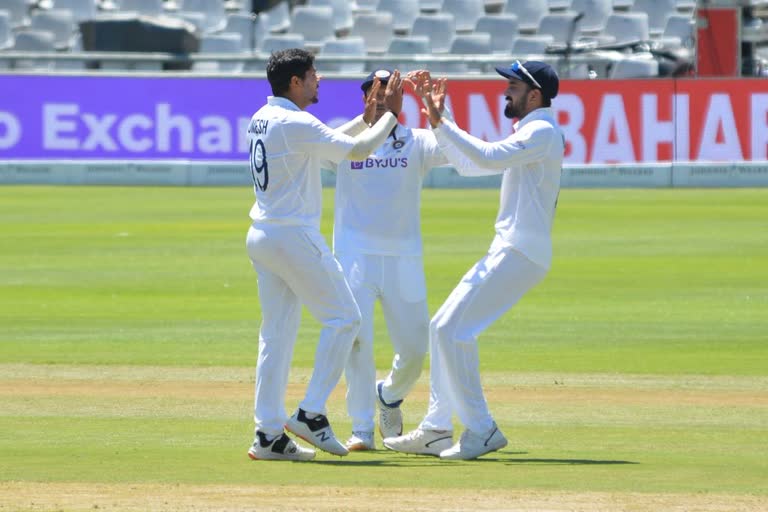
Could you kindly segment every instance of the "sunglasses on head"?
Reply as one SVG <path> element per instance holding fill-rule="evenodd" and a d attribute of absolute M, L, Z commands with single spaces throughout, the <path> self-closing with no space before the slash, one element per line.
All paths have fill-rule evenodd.
<path fill-rule="evenodd" d="M 533 85 L 539 89 L 542 89 L 542 86 L 538 82 L 519 60 L 512 65 L 512 71 L 516 73 L 523 72 L 521 73 L 531 81 Z"/>

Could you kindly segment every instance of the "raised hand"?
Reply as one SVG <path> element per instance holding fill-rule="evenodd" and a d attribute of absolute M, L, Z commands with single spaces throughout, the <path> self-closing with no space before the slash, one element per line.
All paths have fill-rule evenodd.
<path fill-rule="evenodd" d="M 402 111 L 403 95 L 403 82 L 399 70 L 394 70 L 388 81 L 385 91 L 384 103 L 387 109 L 397 116 Z"/>
<path fill-rule="evenodd" d="M 428 118 L 432 127 L 436 127 L 439 123 L 441 119 L 444 106 L 447 88 L 447 82 L 444 78 L 433 80 L 429 72 L 425 70 L 419 70 L 408 77 L 410 82 L 414 87 L 415 93 L 421 97 L 425 107 L 422 111 Z"/>
<path fill-rule="evenodd" d="M 405 80 L 412 86 L 416 94 L 423 99 L 431 91 L 431 77 L 429 71 L 425 70 L 416 70 L 408 73 Z"/>
<path fill-rule="evenodd" d="M 418 83 L 423 76 L 429 76 L 429 71 L 424 69 L 414 70 L 408 72 L 403 79 L 403 83 L 408 83 L 413 89 L 415 93 L 417 88 Z"/>
<path fill-rule="evenodd" d="M 376 117 L 376 113 L 378 102 L 377 100 L 379 91 L 381 86 L 381 83 L 378 77 L 375 77 L 365 101 L 365 105 L 363 115 L 364 122 L 370 126 L 373 124 Z"/>
<path fill-rule="evenodd" d="M 431 95 L 432 99 L 435 104 L 437 109 L 441 114 L 444 110 L 445 106 L 445 101 L 447 90 L 447 78 L 441 78 L 433 82 Z"/>

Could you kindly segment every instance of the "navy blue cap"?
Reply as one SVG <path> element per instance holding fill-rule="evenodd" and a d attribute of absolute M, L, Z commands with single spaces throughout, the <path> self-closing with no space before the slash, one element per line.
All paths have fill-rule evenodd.
<path fill-rule="evenodd" d="M 375 77 L 378 77 L 382 85 L 386 84 L 392 74 L 391 70 L 382 68 L 375 70 L 369 74 L 361 85 L 361 90 L 365 93 L 373 83 Z"/>
<path fill-rule="evenodd" d="M 557 96 L 559 88 L 559 79 L 557 73 L 549 64 L 539 61 L 528 61 L 521 63 L 517 61 L 507 67 L 495 67 L 496 71 L 505 78 L 521 80 L 532 87 L 540 89 L 546 98 L 551 99 Z"/>

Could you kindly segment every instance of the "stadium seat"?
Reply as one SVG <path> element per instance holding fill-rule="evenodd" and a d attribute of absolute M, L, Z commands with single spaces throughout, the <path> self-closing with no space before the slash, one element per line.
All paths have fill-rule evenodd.
<path fill-rule="evenodd" d="M 11 27 L 19 27 L 29 25 L 28 8 L 28 4 L 27 0 L 0 0 L 0 10 L 7 11 L 9 14 L 9 19 Z"/>
<path fill-rule="evenodd" d="M 200 54 L 212 53 L 217 54 L 242 54 L 242 36 L 238 33 L 205 34 L 200 41 Z M 244 61 L 222 61 L 196 61 L 193 66 L 193 70 L 199 72 L 230 72 L 235 73 L 242 72 L 244 68 Z"/>
<path fill-rule="evenodd" d="M 242 12 L 228 13 L 225 24 L 224 32 L 233 33 L 237 33 L 241 35 L 242 50 L 247 51 L 255 49 L 260 41 L 260 35 L 262 38 L 267 30 L 265 26 L 263 30 L 257 30 L 258 20 L 262 18 L 251 14 Z"/>
<path fill-rule="evenodd" d="M 71 11 L 66 9 L 37 10 L 32 14 L 30 27 L 34 30 L 38 30 L 50 32 L 54 37 L 54 44 L 56 48 L 63 49 L 67 49 L 71 47 L 72 41 L 77 29 L 73 15 Z"/>
<path fill-rule="evenodd" d="M 676 0 L 676 8 L 678 12 L 692 13 L 696 9 L 697 5 L 696 0 Z"/>
<path fill-rule="evenodd" d="M 431 53 L 447 53 L 455 36 L 455 20 L 453 15 L 448 13 L 441 13 L 439 14 L 426 14 L 418 16 L 415 20 L 411 32 L 412 35 L 421 36 L 426 36 L 430 42 Z"/>
<path fill-rule="evenodd" d="M 514 14 L 505 13 L 494 15 L 487 15 L 482 17 L 478 20 L 475 28 L 475 32 L 480 33 L 488 33 L 491 38 L 491 51 L 495 53 L 509 53 L 515 40 L 518 36 L 518 19 Z"/>
<path fill-rule="evenodd" d="M 514 41 L 511 52 L 517 59 L 518 57 L 522 60 L 525 60 L 525 55 L 536 54 L 544 54 L 549 47 L 553 44 L 554 38 L 550 35 L 519 35 Z"/>
<path fill-rule="evenodd" d="M 372 13 L 366 13 L 356 14 L 355 17 L 351 34 L 353 36 L 362 37 L 366 45 L 366 51 L 369 53 L 381 53 L 386 52 L 393 37 L 393 15 L 389 12 L 374 12 Z"/>
<path fill-rule="evenodd" d="M 0 10 L 0 50 L 3 50 L 12 47 L 14 43 L 13 33 L 11 29 L 10 14 L 8 11 Z"/>
<path fill-rule="evenodd" d="M 80 59 L 66 60 L 57 60 L 53 62 L 53 68 L 57 70 L 76 71 L 81 71 L 87 68 L 86 62 Z M 83 52 L 82 33 L 77 32 L 73 38 L 72 37 L 70 52 Z"/>
<path fill-rule="evenodd" d="M 669 16 L 676 13 L 676 0 L 634 0 L 631 10 L 635 12 L 644 12 L 648 15 L 649 27 L 649 32 L 652 37 L 661 35 L 665 28 L 667 20 Z"/>
<path fill-rule="evenodd" d="M 646 55 L 637 55 L 629 56 L 617 61 L 613 66 L 610 73 L 610 78 L 615 79 L 658 77 L 658 62 L 650 54 Z"/>
<path fill-rule="evenodd" d="M 378 6 L 379 0 L 357 0 L 353 2 L 351 7 L 354 15 L 355 13 L 368 12 L 375 12 Z"/>
<path fill-rule="evenodd" d="M 490 14 L 496 14 L 501 13 L 505 5 L 505 0 L 484 0 L 484 7 L 485 13 Z"/>
<path fill-rule="evenodd" d="M 379 4 L 377 8 L 378 12 L 390 12 L 393 16 L 393 26 L 396 33 L 406 34 L 410 31 L 416 18 L 420 13 L 419 0 L 379 0 Z"/>
<path fill-rule="evenodd" d="M 277 51 L 292 48 L 300 48 L 304 47 L 304 39 L 301 34 L 289 33 L 287 34 L 267 34 L 262 40 L 260 50 L 268 54 Z M 263 71 L 263 66 L 259 70 Z"/>
<path fill-rule="evenodd" d="M 568 10 L 571 6 L 572 0 L 545 0 L 548 6 L 549 12 L 556 12 Z"/>
<path fill-rule="evenodd" d="M 599 33 L 604 27 L 608 17 L 613 12 L 611 0 L 572 0 L 569 10 L 573 12 L 584 14 L 583 18 L 580 23 L 580 28 L 581 32 L 595 33 Z"/>
<path fill-rule="evenodd" d="M 455 54 L 478 55 L 488 55 L 490 52 L 491 38 L 490 34 L 484 33 L 478 33 L 474 34 L 458 34 L 454 39 L 451 45 L 450 53 Z"/>
<path fill-rule="evenodd" d="M 507 13 L 514 14 L 518 17 L 518 25 L 521 32 L 534 33 L 538 28 L 541 20 L 549 11 L 546 1 L 542 0 L 507 0 L 503 12 Z"/>
<path fill-rule="evenodd" d="M 207 24 L 206 17 L 202 12 L 184 11 L 178 11 L 163 15 L 167 18 L 180 19 L 194 26 L 194 30 L 199 34 L 207 33 Z"/>
<path fill-rule="evenodd" d="M 442 12 L 451 13 L 455 20 L 455 30 L 458 32 L 469 32 L 474 30 L 477 20 L 485 14 L 484 0 L 443 0 Z"/>
<path fill-rule="evenodd" d="M 51 32 L 40 30 L 28 29 L 24 29 L 16 33 L 14 45 L 12 50 L 21 52 L 25 51 L 32 52 L 55 52 L 55 37 Z M 53 66 L 53 62 L 48 60 L 39 60 L 16 60 L 14 64 L 14 69 L 41 70 L 50 70 Z"/>
<path fill-rule="evenodd" d="M 324 56 L 330 55 L 335 56 L 357 56 L 362 57 L 366 56 L 366 50 L 365 41 L 360 37 L 347 37 L 349 38 L 327 40 L 320 49 L 319 55 Z M 320 72 L 362 73 L 365 71 L 366 61 L 362 60 L 358 62 L 322 62 L 317 64 L 320 68 Z"/>
<path fill-rule="evenodd" d="M 605 43 L 612 45 L 623 45 L 634 44 L 649 41 L 648 15 L 643 12 L 627 12 L 625 13 L 615 13 L 609 16 L 603 34 Z"/>
<path fill-rule="evenodd" d="M 488 33 L 474 33 L 472 34 L 458 34 L 453 40 L 449 53 L 453 55 L 487 55 L 490 53 L 491 37 Z M 484 64 L 480 63 L 473 63 L 463 59 L 461 62 L 439 63 L 435 70 L 447 73 L 456 73 L 481 72 L 484 68 Z"/>
<path fill-rule="evenodd" d="M 120 11 L 133 12 L 141 15 L 158 16 L 164 13 L 163 4 L 163 0 L 121 0 L 120 5 Z"/>
<path fill-rule="evenodd" d="M 309 0 L 308 6 L 328 6 L 332 8 L 333 12 L 333 27 L 335 32 L 340 35 L 346 34 L 351 30 L 353 23 L 352 4 L 347 0 Z"/>
<path fill-rule="evenodd" d="M 224 28 L 226 21 L 226 13 L 223 2 L 219 1 L 203 0 L 180 0 L 179 12 L 189 12 L 200 13 L 204 15 L 203 31 L 206 33 L 212 33 L 220 30 Z"/>
<path fill-rule="evenodd" d="M 54 0 L 53 9 L 66 9 L 71 11 L 76 22 L 94 18 L 98 13 L 97 4 L 95 0 Z"/>
<path fill-rule="evenodd" d="M 429 38 L 423 35 L 412 35 L 408 36 L 398 36 L 393 38 L 385 55 L 393 57 L 393 61 L 378 64 L 378 66 L 393 69 L 397 69 L 404 73 L 409 71 L 423 68 L 424 64 L 413 62 L 401 62 L 396 60 L 397 55 L 407 55 L 407 56 L 431 54 Z"/>
<path fill-rule="evenodd" d="M 304 43 L 307 47 L 318 50 L 326 40 L 333 39 L 335 35 L 333 25 L 333 9 L 328 6 L 295 6 L 291 15 L 291 33 L 301 34 L 304 38 Z"/>
<path fill-rule="evenodd" d="M 263 15 L 271 33 L 281 33 L 287 31 L 291 25 L 291 20 L 288 2 L 282 1 L 270 9 L 259 14 L 260 18 Z"/>
<path fill-rule="evenodd" d="M 581 23 L 578 19 L 578 13 L 568 11 L 560 13 L 553 13 L 546 15 L 541 19 L 537 33 L 539 35 L 549 35 L 553 37 L 554 44 L 558 46 L 563 46 L 575 42 L 578 38 Z"/>
<path fill-rule="evenodd" d="M 422 13 L 434 13 L 438 12 L 442 9 L 443 5 L 443 0 L 419 0 L 419 8 Z"/>
<path fill-rule="evenodd" d="M 395 55 L 402 55 L 427 54 L 431 53 L 430 43 L 429 38 L 423 35 L 413 35 L 409 36 L 400 36 L 394 37 L 390 43 L 387 53 Z"/>
<path fill-rule="evenodd" d="M 692 16 L 685 14 L 673 14 L 668 19 L 660 42 L 663 46 L 668 47 L 686 48 L 691 49 L 695 46 L 695 21 Z"/>
<path fill-rule="evenodd" d="M 591 70 L 596 76 L 596 71 L 592 71 L 590 63 L 584 62 L 577 62 L 569 61 L 569 62 L 559 63 L 558 70 L 559 75 L 561 78 L 574 79 L 588 79 L 594 78 L 596 77 L 590 74 Z"/>
<path fill-rule="evenodd" d="M 55 51 L 55 37 L 53 33 L 44 30 L 28 29 L 24 29 L 16 34 L 15 39 L 14 50 L 20 51 L 51 52 Z"/>

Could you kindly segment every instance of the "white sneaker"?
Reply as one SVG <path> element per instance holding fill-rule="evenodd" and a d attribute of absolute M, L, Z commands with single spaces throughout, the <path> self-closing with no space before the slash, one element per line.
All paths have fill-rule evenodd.
<path fill-rule="evenodd" d="M 359 431 L 353 431 L 351 436 L 345 443 L 346 448 L 350 451 L 362 451 L 375 450 L 374 436 L 373 432 Z"/>
<path fill-rule="evenodd" d="M 494 423 L 492 428 L 486 432 L 479 434 L 473 432 L 467 429 L 463 433 L 459 441 L 450 448 L 445 450 L 439 454 L 441 459 L 450 460 L 470 460 L 491 452 L 499 450 L 507 446 L 508 442 L 503 434 Z"/>
<path fill-rule="evenodd" d="M 334 455 L 345 456 L 349 451 L 337 440 L 325 415 L 320 414 L 311 419 L 307 418 L 304 410 L 299 408 L 285 425 L 286 429 L 314 446 Z"/>
<path fill-rule="evenodd" d="M 382 397 L 382 391 L 383 381 L 378 381 L 376 387 L 377 402 L 379 411 L 379 430 L 382 438 L 388 438 L 401 436 L 403 431 L 403 425 L 402 412 L 400 408 L 402 400 L 392 403 L 386 403 Z"/>
<path fill-rule="evenodd" d="M 253 460 L 276 460 L 307 461 L 315 458 L 315 450 L 304 448 L 297 444 L 284 433 L 270 441 L 267 440 L 267 436 L 263 433 L 257 431 L 255 440 L 247 455 Z"/>
<path fill-rule="evenodd" d="M 404 453 L 430 455 L 439 456 L 441 452 L 451 447 L 453 443 L 452 438 L 452 431 L 448 430 L 425 430 L 418 428 L 405 435 L 397 437 L 385 438 L 383 441 L 384 446 L 392 450 Z"/>

